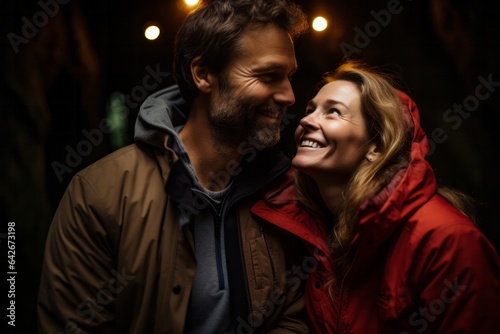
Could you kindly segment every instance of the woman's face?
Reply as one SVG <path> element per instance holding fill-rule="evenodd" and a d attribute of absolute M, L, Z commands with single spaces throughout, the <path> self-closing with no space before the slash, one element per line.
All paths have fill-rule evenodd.
<path fill-rule="evenodd" d="M 301 121 L 295 133 L 295 138 L 297 146 L 297 152 L 292 162 L 294 167 L 318 181 L 335 176 L 337 181 L 347 182 L 355 169 L 366 157 L 369 147 L 369 140 L 366 130 L 365 121 L 362 114 L 360 104 L 360 92 L 357 86 L 349 81 L 339 80 L 326 84 L 308 104 L 306 110 L 306 115 Z"/>

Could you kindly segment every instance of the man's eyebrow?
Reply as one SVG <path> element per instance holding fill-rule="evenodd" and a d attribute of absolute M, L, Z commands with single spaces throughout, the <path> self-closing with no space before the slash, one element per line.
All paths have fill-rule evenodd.
<path fill-rule="evenodd" d="M 266 63 L 259 65 L 253 69 L 257 72 L 261 72 L 282 71 L 286 71 L 288 70 L 288 66 L 282 63 L 270 62 L 271 63 Z M 297 66 L 294 66 L 292 70 L 291 69 L 290 74 L 294 74 L 297 70 Z"/>

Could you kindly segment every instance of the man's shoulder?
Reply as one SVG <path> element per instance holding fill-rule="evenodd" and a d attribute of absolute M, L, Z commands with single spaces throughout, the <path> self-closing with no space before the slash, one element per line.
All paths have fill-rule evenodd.
<path fill-rule="evenodd" d="M 125 173 L 130 174 L 145 173 L 149 170 L 157 169 L 156 159 L 153 150 L 144 145 L 136 144 L 131 144 L 115 151 L 107 155 L 88 166 L 77 174 L 78 177 L 86 179 L 88 182 L 93 183 L 98 181 L 122 178 Z"/>

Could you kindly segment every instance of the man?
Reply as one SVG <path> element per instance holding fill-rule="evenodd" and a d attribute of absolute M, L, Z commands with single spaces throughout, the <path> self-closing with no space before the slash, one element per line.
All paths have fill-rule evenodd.
<path fill-rule="evenodd" d="M 174 65 L 179 89 L 175 86 L 150 96 L 142 105 L 136 125 L 136 143 L 110 154 L 75 176 L 62 199 L 54 218 L 48 237 L 38 305 L 40 330 L 46 333 L 306 333 L 302 280 L 295 277 L 301 256 L 300 247 L 288 232 L 256 220 L 250 212 L 251 205 L 289 170 L 289 161 L 275 147 L 279 140 L 280 120 L 287 107 L 295 102 L 289 79 L 297 68 L 292 40 L 306 29 L 305 15 L 299 8 L 285 0 L 205 1 L 189 16 L 178 33 Z M 173 121 L 188 115 L 184 124 Z"/>

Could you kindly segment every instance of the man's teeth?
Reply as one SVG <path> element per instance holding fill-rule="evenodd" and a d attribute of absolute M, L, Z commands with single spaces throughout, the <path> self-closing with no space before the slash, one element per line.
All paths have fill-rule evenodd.
<path fill-rule="evenodd" d="M 301 146 L 304 147 L 319 148 L 323 147 L 323 146 L 316 142 L 309 140 L 304 140 L 301 142 Z"/>

